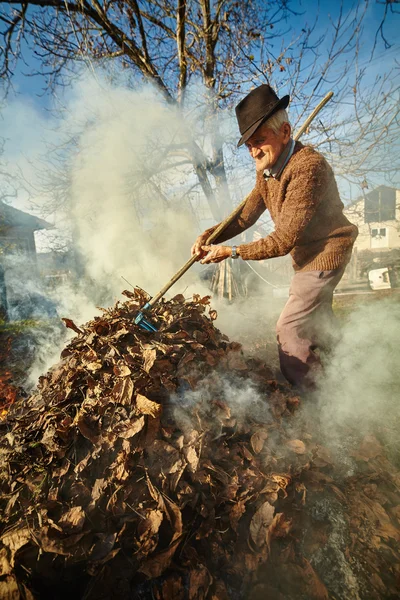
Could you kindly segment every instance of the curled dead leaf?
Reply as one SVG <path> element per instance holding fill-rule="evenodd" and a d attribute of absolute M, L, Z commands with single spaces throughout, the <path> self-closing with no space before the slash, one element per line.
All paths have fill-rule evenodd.
<path fill-rule="evenodd" d="M 255 454 L 259 454 L 262 450 L 263 449 L 265 440 L 268 438 L 268 432 L 265 430 L 257 430 L 251 437 L 250 441 L 252 449 Z"/>
<path fill-rule="evenodd" d="M 77 333 L 79 334 L 83 334 L 83 331 L 77 327 L 73 321 L 74 320 L 72 320 L 68 318 L 62 318 L 61 320 L 63 321 L 66 327 L 71 329 Z"/>

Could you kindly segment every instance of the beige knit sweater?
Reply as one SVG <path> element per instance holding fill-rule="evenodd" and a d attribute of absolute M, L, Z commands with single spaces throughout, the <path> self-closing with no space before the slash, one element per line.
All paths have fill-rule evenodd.
<path fill-rule="evenodd" d="M 357 227 L 349 222 L 342 212 L 343 208 L 332 169 L 322 155 L 310 147 L 306 147 L 297 141 L 292 157 L 278 179 L 270 178 L 265 180 L 262 172 L 257 173 L 256 184 L 241 212 L 214 243 L 219 243 L 232 238 L 253 225 L 267 208 L 275 224 L 275 231 L 261 240 L 239 245 L 240 256 L 245 260 L 261 260 L 291 254 L 295 271 L 326 270 L 336 269 L 346 264 L 351 256 L 351 250 L 358 233 Z M 211 234 L 217 225 L 207 230 Z"/>

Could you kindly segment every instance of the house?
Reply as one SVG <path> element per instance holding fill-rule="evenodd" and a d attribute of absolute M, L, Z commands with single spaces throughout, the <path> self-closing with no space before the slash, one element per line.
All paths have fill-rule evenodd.
<path fill-rule="evenodd" d="M 35 237 L 35 231 L 52 228 L 52 225 L 44 220 L 17 209 L 0 201 L 0 318 L 7 318 L 10 307 L 15 298 L 21 298 L 28 286 L 28 282 L 35 278 L 37 263 Z"/>
<path fill-rule="evenodd" d="M 359 235 L 354 245 L 358 252 L 366 250 L 370 250 L 379 252 L 393 249 L 400 248 L 400 190 L 383 185 L 365 194 L 355 202 L 349 206 L 344 211 L 349 220 L 358 226 L 359 230 Z"/>
<path fill-rule="evenodd" d="M 34 233 L 35 231 L 52 228 L 53 226 L 44 220 L 17 209 L 0 201 L 0 258 L 12 254 L 16 254 L 23 255 L 30 260 L 36 261 L 36 247 Z"/>

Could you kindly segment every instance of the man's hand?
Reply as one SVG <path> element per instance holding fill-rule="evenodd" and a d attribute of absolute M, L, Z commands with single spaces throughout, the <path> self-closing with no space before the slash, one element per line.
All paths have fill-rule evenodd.
<path fill-rule="evenodd" d="M 207 241 L 208 236 L 210 235 L 206 232 L 205 232 L 198 236 L 198 237 L 193 245 L 191 249 L 191 255 L 193 256 L 199 254 L 197 261 L 198 261 L 205 257 L 207 253 L 206 251 L 202 250 L 202 248 Z"/>
<path fill-rule="evenodd" d="M 202 245 L 201 249 L 205 256 L 202 258 L 201 263 L 203 264 L 218 263 L 226 259 L 231 257 L 231 253 L 232 251 L 231 247 L 218 245 Z"/>

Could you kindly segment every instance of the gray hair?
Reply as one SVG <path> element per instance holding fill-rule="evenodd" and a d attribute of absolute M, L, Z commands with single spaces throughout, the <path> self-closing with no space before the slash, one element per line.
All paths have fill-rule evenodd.
<path fill-rule="evenodd" d="M 280 109 L 275 113 L 268 119 L 262 125 L 273 130 L 276 135 L 278 133 L 283 123 L 287 122 L 290 124 L 289 118 L 286 109 Z"/>

